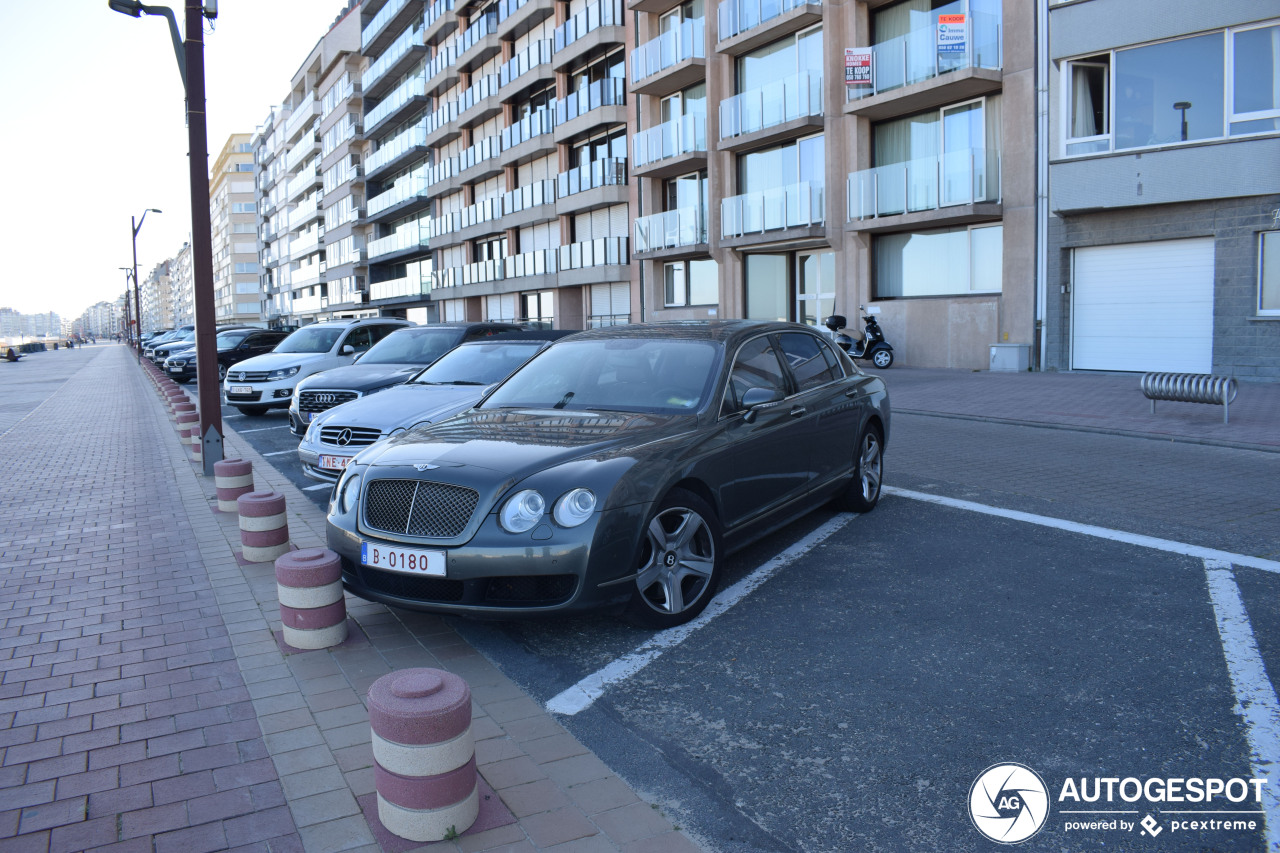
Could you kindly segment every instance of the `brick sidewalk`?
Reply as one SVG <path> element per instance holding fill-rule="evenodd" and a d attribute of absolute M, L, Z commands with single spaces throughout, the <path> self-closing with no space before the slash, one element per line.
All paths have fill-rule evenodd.
<path fill-rule="evenodd" d="M 197 475 L 145 380 L 122 349 L 106 351 L 0 442 L 0 460 L 33 491 L 1 530 L 0 664 L 5 674 L 0 702 L 4 758 L 0 787 L 0 844 L 5 850 L 106 848 L 176 850 L 402 850 L 423 848 L 382 834 L 369 807 L 374 781 L 364 694 L 380 675 L 407 666 L 438 666 L 461 674 L 472 686 L 478 767 L 491 791 L 487 829 L 424 848 L 436 851 L 624 851 L 628 853 L 681 853 L 699 849 L 440 619 L 347 598 L 355 639 L 332 651 L 286 654 L 272 636 L 279 626 L 272 565 L 242 567 L 233 555 L 239 539 L 235 516 L 213 511 L 213 483 Z M 253 461 L 256 488 L 281 491 L 288 501 L 291 539 L 301 548 L 322 544 L 323 514 L 232 432 L 226 453 Z M 94 435 L 62 435 L 58 424 L 87 423 L 93 411 Z M 73 564 L 49 581 L 50 563 Z M 83 734 L 112 741 L 73 740 Z"/>

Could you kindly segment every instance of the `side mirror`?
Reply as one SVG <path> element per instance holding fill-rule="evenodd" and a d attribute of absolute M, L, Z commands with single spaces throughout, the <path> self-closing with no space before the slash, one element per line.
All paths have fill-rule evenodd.
<path fill-rule="evenodd" d="M 758 410 L 766 407 L 781 400 L 783 396 L 779 390 L 773 388 L 755 387 L 744 392 L 741 403 L 746 410 L 744 417 L 744 422 L 751 423 L 755 421 Z"/>
<path fill-rule="evenodd" d="M 356 352 L 354 346 L 348 344 L 343 346 L 340 351 L 340 354 L 344 356 L 352 355 Z"/>
<path fill-rule="evenodd" d="M 847 320 L 845 316 L 841 315 L 832 315 L 824 320 L 824 325 L 834 333 L 847 326 Z"/>

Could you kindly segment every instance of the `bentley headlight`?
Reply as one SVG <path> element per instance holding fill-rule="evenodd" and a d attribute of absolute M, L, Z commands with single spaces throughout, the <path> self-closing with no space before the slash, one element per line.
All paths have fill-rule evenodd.
<path fill-rule="evenodd" d="M 275 381 L 289 378 L 297 374 L 300 369 L 300 365 L 272 371 L 267 374 L 267 381 Z"/>
<path fill-rule="evenodd" d="M 339 482 L 337 490 L 337 503 L 338 511 L 342 514 L 346 514 L 354 510 L 357 504 L 361 479 L 361 475 L 357 472 L 348 469 Z"/>
<path fill-rule="evenodd" d="M 545 499 L 535 490 L 522 490 L 506 501 L 499 514 L 499 521 L 504 530 L 513 533 L 523 533 L 533 528 L 541 519 L 545 511 Z"/>
<path fill-rule="evenodd" d="M 571 528 L 580 525 L 590 518 L 596 506 L 596 497 L 589 489 L 579 488 L 571 491 L 560 497 L 556 503 L 553 512 L 553 517 L 556 523 L 562 527 Z"/>

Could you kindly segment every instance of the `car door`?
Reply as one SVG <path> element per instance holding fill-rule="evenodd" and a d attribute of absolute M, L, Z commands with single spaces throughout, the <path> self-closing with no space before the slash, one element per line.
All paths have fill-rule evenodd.
<path fill-rule="evenodd" d="M 797 418 L 802 421 L 803 440 L 808 450 L 808 465 L 812 475 L 812 487 L 847 473 L 850 465 L 860 419 L 857 395 L 846 396 L 841 381 L 845 376 L 831 347 L 816 334 L 804 330 L 779 334 L 779 347 L 797 388 L 794 404 L 804 409 L 804 413 Z"/>
<path fill-rule="evenodd" d="M 734 355 L 722 403 L 717 433 L 709 445 L 714 448 L 709 474 L 719 485 L 719 495 L 726 528 L 733 528 L 764 516 L 803 495 L 807 490 L 810 478 L 808 451 L 802 438 L 804 425 L 789 397 L 793 391 L 788 375 L 782 364 L 776 338 L 762 334 L 743 343 Z M 748 417 L 741 398 L 752 388 L 767 388 L 780 395 L 777 403 L 755 409 L 753 417 Z"/>

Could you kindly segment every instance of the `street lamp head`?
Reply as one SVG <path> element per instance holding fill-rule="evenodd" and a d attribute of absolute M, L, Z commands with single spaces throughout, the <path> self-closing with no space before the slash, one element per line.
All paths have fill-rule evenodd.
<path fill-rule="evenodd" d="M 163 211 L 159 209 L 152 208 L 146 209 L 151 212 L 162 213 Z"/>
<path fill-rule="evenodd" d="M 1176 110 L 1184 110 L 1189 109 L 1193 106 L 1190 102 L 1184 101 L 1179 101 L 1174 104 L 1173 107 Z"/>
<path fill-rule="evenodd" d="M 108 0 L 108 4 L 109 8 L 115 11 L 132 16 L 136 18 L 141 16 L 143 12 L 141 3 L 136 0 Z"/>

